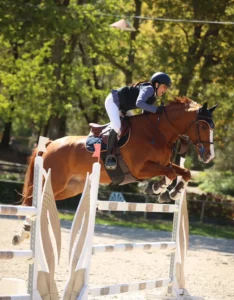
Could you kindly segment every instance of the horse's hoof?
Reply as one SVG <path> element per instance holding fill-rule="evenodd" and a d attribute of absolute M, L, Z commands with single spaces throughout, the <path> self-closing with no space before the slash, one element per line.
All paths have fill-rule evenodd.
<path fill-rule="evenodd" d="M 170 197 L 169 192 L 167 189 L 166 191 L 161 194 L 160 194 L 158 202 L 161 203 L 167 203 L 171 202 L 171 198 Z"/>
<path fill-rule="evenodd" d="M 170 198 L 174 201 L 179 201 L 181 197 L 181 191 L 177 191 L 173 190 L 169 193 Z"/>
<path fill-rule="evenodd" d="M 144 188 L 143 193 L 149 196 L 152 196 L 153 194 L 152 185 L 148 185 Z"/>
<path fill-rule="evenodd" d="M 20 243 L 20 236 L 19 235 L 15 235 L 12 240 L 12 244 L 15 245 L 19 245 Z"/>
<path fill-rule="evenodd" d="M 22 231 L 19 235 L 15 235 L 12 240 L 12 244 L 14 245 L 18 245 L 22 243 L 24 240 L 29 238 L 30 236 L 30 232 Z"/>

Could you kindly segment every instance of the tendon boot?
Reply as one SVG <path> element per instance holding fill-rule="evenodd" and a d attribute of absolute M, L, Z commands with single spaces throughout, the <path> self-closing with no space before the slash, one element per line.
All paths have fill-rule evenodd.
<path fill-rule="evenodd" d="M 113 150 L 114 147 L 117 141 L 117 133 L 112 129 L 109 135 L 108 140 L 108 145 L 106 157 L 105 164 L 106 169 L 111 170 L 115 170 L 117 166 L 117 161 L 116 156 L 112 154 Z"/>

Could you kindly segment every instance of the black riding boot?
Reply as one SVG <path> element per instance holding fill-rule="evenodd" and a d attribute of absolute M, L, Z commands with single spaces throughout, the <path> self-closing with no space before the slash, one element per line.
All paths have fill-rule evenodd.
<path fill-rule="evenodd" d="M 112 152 L 116 142 L 117 142 L 117 133 L 112 129 L 109 135 L 108 140 L 108 145 L 107 152 L 106 156 L 105 167 L 110 170 L 115 170 L 117 166 L 117 160 L 115 156 L 115 155 L 112 154 Z"/>

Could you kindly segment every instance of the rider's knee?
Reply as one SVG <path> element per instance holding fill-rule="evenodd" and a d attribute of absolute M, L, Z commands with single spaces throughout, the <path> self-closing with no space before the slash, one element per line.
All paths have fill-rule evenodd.
<path fill-rule="evenodd" d="M 112 129 L 114 129 L 114 131 L 118 134 L 120 131 L 121 125 L 120 121 L 118 122 L 113 122 L 112 120 L 111 125 Z"/>

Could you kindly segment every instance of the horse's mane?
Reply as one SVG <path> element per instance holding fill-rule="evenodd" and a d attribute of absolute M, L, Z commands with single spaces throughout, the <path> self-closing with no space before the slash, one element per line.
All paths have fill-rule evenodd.
<path fill-rule="evenodd" d="M 184 97 L 175 97 L 175 99 L 174 100 L 170 100 L 168 106 L 175 104 L 185 104 L 187 112 L 188 111 L 194 111 L 201 107 L 202 106 L 198 104 L 198 103 L 187 97 L 183 96 Z"/>

